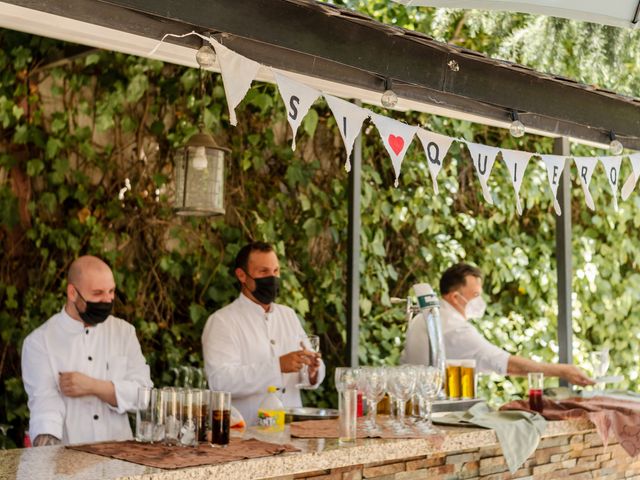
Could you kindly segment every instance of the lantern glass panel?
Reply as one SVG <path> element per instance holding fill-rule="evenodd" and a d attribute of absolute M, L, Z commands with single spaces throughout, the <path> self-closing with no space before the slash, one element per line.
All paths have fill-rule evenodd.
<path fill-rule="evenodd" d="M 178 214 L 183 215 L 207 215 L 224 214 L 224 152 L 216 148 L 187 146 L 176 154 L 175 162 L 176 170 L 176 190 L 175 207 Z"/>

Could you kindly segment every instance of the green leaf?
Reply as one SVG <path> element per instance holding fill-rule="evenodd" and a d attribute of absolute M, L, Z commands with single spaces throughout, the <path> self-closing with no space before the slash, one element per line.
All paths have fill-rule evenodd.
<path fill-rule="evenodd" d="M 310 109 L 303 121 L 303 126 L 304 130 L 309 136 L 313 136 L 317 127 L 319 118 L 318 113 L 314 109 Z"/>
<path fill-rule="evenodd" d="M 27 162 L 27 175 L 33 177 L 38 175 L 41 174 L 44 169 L 44 163 L 39 159 L 32 159 Z"/>

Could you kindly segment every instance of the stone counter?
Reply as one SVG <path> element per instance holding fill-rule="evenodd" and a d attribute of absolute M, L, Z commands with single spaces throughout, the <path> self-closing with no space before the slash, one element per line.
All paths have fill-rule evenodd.
<path fill-rule="evenodd" d="M 340 447 L 334 439 L 290 440 L 303 452 L 241 461 L 220 465 L 196 467 L 179 470 L 165 470 L 143 466 L 59 447 L 43 447 L 0 452 L 0 479 L 43 480 L 55 478 L 74 480 L 121 479 L 152 480 L 229 478 L 235 480 L 277 478 L 281 480 L 299 478 L 345 480 L 368 478 L 383 480 L 403 480 L 423 478 L 446 479 L 561 478 L 630 478 L 640 480 L 640 462 L 634 462 L 615 442 L 604 448 L 589 421 L 549 422 L 538 449 L 515 475 L 509 475 L 494 431 L 474 428 L 441 427 L 447 433 L 444 439 L 387 440 L 373 439 L 359 440 L 354 446 Z"/>

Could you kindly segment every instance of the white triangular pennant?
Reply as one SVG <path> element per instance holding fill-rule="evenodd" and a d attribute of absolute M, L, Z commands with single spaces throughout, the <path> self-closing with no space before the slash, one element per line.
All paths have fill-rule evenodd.
<path fill-rule="evenodd" d="M 275 71 L 274 73 L 280 94 L 284 101 L 287 113 L 287 119 L 292 129 L 293 135 L 292 144 L 292 148 L 295 152 L 296 146 L 296 136 L 297 130 L 303 119 L 311 106 L 320 95 L 319 91 L 291 79 Z"/>
<path fill-rule="evenodd" d="M 519 194 L 521 187 L 525 171 L 532 155 L 532 153 L 507 149 L 501 149 L 503 159 L 507 167 L 512 184 L 514 188 L 516 200 L 516 208 L 519 215 L 522 215 L 522 208 Z"/>
<path fill-rule="evenodd" d="M 560 182 L 561 175 L 565 165 L 567 156 L 555 155 L 539 155 L 542 159 L 546 167 L 548 179 L 553 196 L 554 208 L 555 211 L 558 216 L 562 216 L 560 205 L 557 199 L 557 192 Z"/>
<path fill-rule="evenodd" d="M 396 177 L 394 185 L 397 187 L 402 163 L 405 155 L 418 129 L 416 126 L 411 126 L 388 117 L 383 116 L 370 112 L 371 119 L 377 128 L 382 139 L 384 145 L 391 158 Z"/>
<path fill-rule="evenodd" d="M 493 205 L 493 200 L 487 184 L 488 179 L 491 173 L 497 154 L 500 150 L 497 148 L 469 142 L 465 142 L 469 151 L 482 188 L 483 195 L 486 202 Z"/>
<path fill-rule="evenodd" d="M 454 139 L 450 137 L 432 132 L 419 128 L 417 132 L 417 135 L 421 142 L 425 153 L 430 174 L 432 179 L 433 187 L 435 194 L 439 193 L 437 181 L 437 176 L 442 167 L 444 157 L 445 157 Z"/>
<path fill-rule="evenodd" d="M 325 94 L 323 94 L 325 99 L 334 116 L 346 149 L 346 158 L 345 169 L 348 173 L 351 168 L 350 157 L 356 137 L 360 133 L 363 122 L 369 117 L 369 111 L 354 104 L 344 100 Z"/>
<path fill-rule="evenodd" d="M 632 166 L 632 172 L 627 179 L 623 185 L 621 195 L 623 200 L 626 200 L 631 194 L 635 187 L 637 182 L 640 177 L 640 153 L 636 153 L 628 156 Z"/>
<path fill-rule="evenodd" d="M 613 195 L 613 204 L 616 211 L 618 210 L 618 203 L 617 199 L 618 195 L 618 187 L 620 171 L 622 156 L 606 156 L 604 157 L 599 157 L 599 159 L 602 163 L 605 168 L 607 178 L 609 182 Z"/>
<path fill-rule="evenodd" d="M 211 38 L 206 39 L 211 43 L 215 50 L 219 62 L 224 85 L 224 88 L 229 110 L 229 118 L 232 125 L 237 125 L 237 121 L 235 109 L 245 96 L 260 67 L 260 64 L 234 52 Z"/>
<path fill-rule="evenodd" d="M 589 189 L 590 182 L 597 163 L 596 157 L 573 157 L 578 171 L 578 177 L 581 183 L 587 205 L 591 210 L 595 210 L 595 205 Z"/>

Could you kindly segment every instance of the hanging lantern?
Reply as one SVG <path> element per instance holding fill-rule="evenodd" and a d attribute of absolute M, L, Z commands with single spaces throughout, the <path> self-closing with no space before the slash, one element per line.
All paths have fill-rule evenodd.
<path fill-rule="evenodd" d="M 176 152 L 175 159 L 175 173 L 176 185 L 175 210 L 178 215 L 189 216 L 202 216 L 221 215 L 225 214 L 224 203 L 224 160 L 225 152 L 230 152 L 229 149 L 218 146 L 212 137 L 201 129 L 197 134 L 193 135 L 181 151 Z"/>

